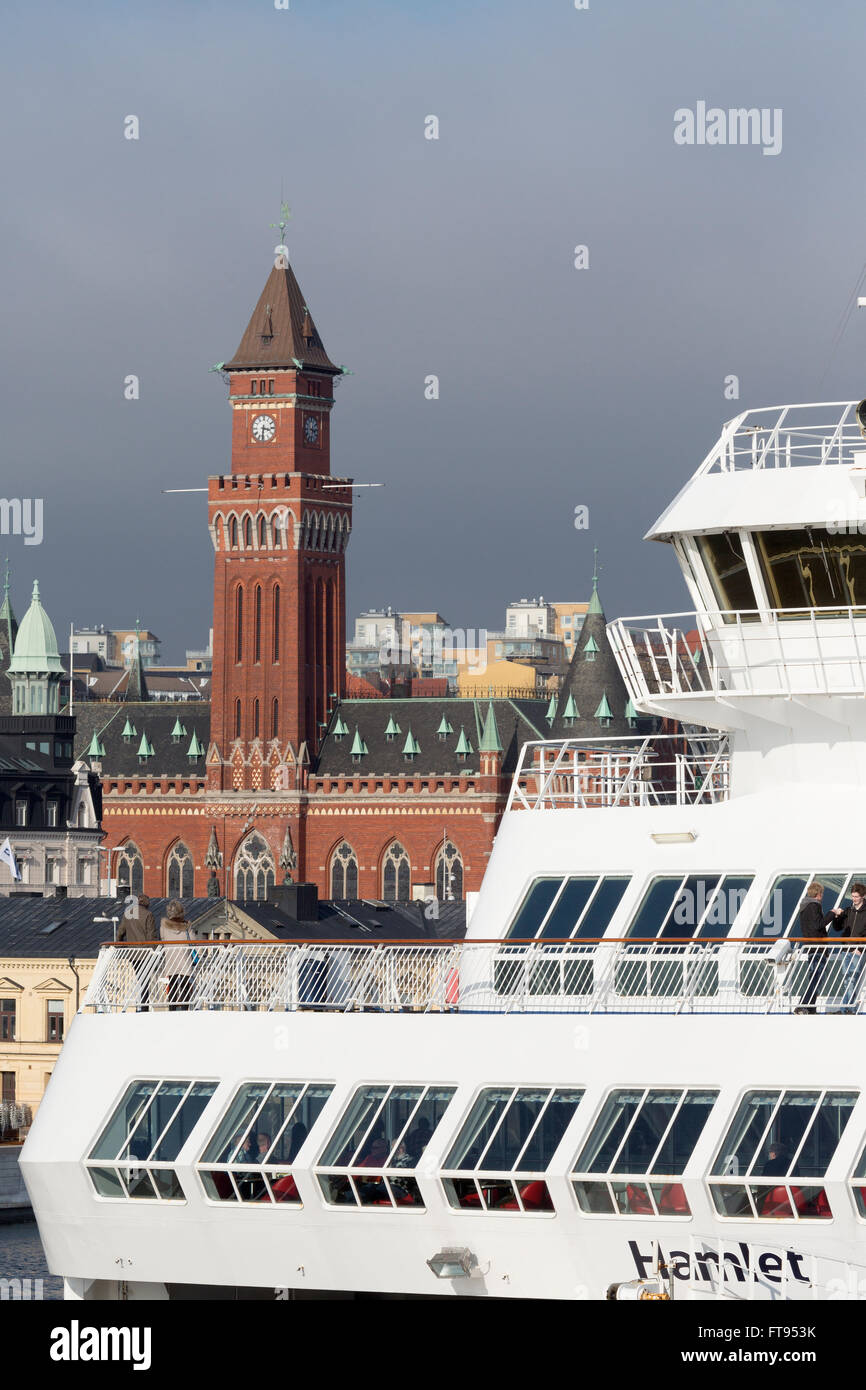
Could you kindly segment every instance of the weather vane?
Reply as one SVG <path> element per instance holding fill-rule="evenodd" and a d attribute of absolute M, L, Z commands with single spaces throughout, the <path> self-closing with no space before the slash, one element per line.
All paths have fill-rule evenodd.
<path fill-rule="evenodd" d="M 285 243 L 285 234 L 288 223 L 291 218 L 291 212 L 289 206 L 285 201 L 281 201 L 280 210 L 280 221 L 276 224 L 270 224 L 273 229 L 279 230 L 280 236 L 280 243 L 275 249 L 275 264 L 277 268 L 286 268 L 288 264 L 288 249 Z"/>

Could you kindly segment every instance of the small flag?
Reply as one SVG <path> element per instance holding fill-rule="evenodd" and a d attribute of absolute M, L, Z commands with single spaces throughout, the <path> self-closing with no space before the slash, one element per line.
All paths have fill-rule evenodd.
<path fill-rule="evenodd" d="M 0 847 L 0 862 L 5 862 L 9 867 L 15 881 L 20 881 L 22 877 L 8 836 Z"/>

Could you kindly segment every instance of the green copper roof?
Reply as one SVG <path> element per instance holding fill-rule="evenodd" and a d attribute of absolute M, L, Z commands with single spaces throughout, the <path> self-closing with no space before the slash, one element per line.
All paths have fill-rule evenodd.
<path fill-rule="evenodd" d="M 460 734 L 455 751 L 459 755 L 466 755 L 471 754 L 473 750 L 472 745 L 466 735 L 464 727 L 461 726 Z"/>
<path fill-rule="evenodd" d="M 194 729 L 187 754 L 188 758 L 199 758 L 204 755 L 205 750 L 197 736 L 197 734 Z"/>
<path fill-rule="evenodd" d="M 563 712 L 563 719 L 574 719 L 578 717 L 578 710 L 572 694 L 570 693 Z"/>
<path fill-rule="evenodd" d="M 154 749 L 148 738 L 146 730 L 142 735 L 139 746 L 138 753 L 139 758 L 145 758 L 154 756 Z"/>
<path fill-rule="evenodd" d="M 453 729 L 444 712 L 436 733 L 442 736 L 453 734 Z"/>
<path fill-rule="evenodd" d="M 179 717 L 177 717 L 171 732 L 171 737 L 174 739 L 179 739 L 186 736 L 186 729 L 181 723 Z"/>
<path fill-rule="evenodd" d="M 409 756 L 415 756 L 421 751 L 420 746 L 415 739 L 410 728 L 407 735 L 403 750 L 404 755 Z"/>
<path fill-rule="evenodd" d="M 595 718 L 600 719 L 613 719 L 613 714 L 607 699 L 606 692 L 603 692 L 602 698 L 595 712 Z"/>
<path fill-rule="evenodd" d="M 598 645 L 591 633 L 589 638 L 583 649 L 583 653 L 585 657 L 588 653 L 594 654 L 598 653 L 599 649 Z"/>
<path fill-rule="evenodd" d="M 361 737 L 356 725 L 354 738 L 350 752 L 354 756 L 362 756 L 368 753 L 367 745 Z"/>
<path fill-rule="evenodd" d="M 105 749 L 103 745 L 100 741 L 96 732 L 94 732 L 89 746 L 86 752 L 86 756 L 100 758 L 105 757 Z"/>
<path fill-rule="evenodd" d="M 8 669 L 9 674 L 62 674 L 64 669 L 60 660 L 55 632 L 52 624 L 41 603 L 38 581 L 34 581 L 31 603 L 19 627 L 14 646 L 14 653 Z"/>
<path fill-rule="evenodd" d="M 498 728 L 493 707 L 491 702 L 488 707 L 479 748 L 479 752 L 502 752 L 502 745 L 499 737 Z"/>
<path fill-rule="evenodd" d="M 636 721 L 639 717 L 631 697 L 629 697 L 625 708 L 625 718 L 629 721 Z"/>
<path fill-rule="evenodd" d="M 127 739 L 133 737 L 137 734 L 137 730 L 128 717 L 127 717 L 121 736 L 122 738 Z"/>
<path fill-rule="evenodd" d="M 395 736 L 401 733 L 400 727 L 395 720 L 392 715 L 389 719 L 385 732 L 386 736 L 389 737 Z"/>
<path fill-rule="evenodd" d="M 598 595 L 598 549 L 596 546 L 594 553 L 593 591 L 587 611 L 588 614 L 603 614 L 603 610 Z"/>
<path fill-rule="evenodd" d="M 545 718 L 548 723 L 551 727 L 556 717 L 557 701 L 556 696 L 552 694 Z"/>
<path fill-rule="evenodd" d="M 349 729 L 339 714 L 334 726 L 333 733 L 335 737 L 342 737 L 349 733 Z"/>

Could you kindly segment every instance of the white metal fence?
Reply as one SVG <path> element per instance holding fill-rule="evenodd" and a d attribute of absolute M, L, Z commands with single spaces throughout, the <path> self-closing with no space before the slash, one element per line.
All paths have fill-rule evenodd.
<path fill-rule="evenodd" d="M 727 735 L 667 736 L 655 735 L 618 738 L 528 742 L 522 748 L 508 803 L 508 810 L 704 804 L 726 800 L 729 794 L 729 753 Z"/>
<path fill-rule="evenodd" d="M 861 1012 L 866 946 L 843 942 L 821 945 L 753 940 L 675 942 L 587 941 L 514 943 L 506 941 L 414 945 L 226 942 L 164 947 L 103 946 L 84 1005 L 99 1012 L 155 1010 L 367 1011 L 608 1014 L 613 1013 L 788 1013 L 803 1007 L 820 1012 Z"/>
<path fill-rule="evenodd" d="M 727 422 L 720 437 L 700 466 L 697 474 L 805 466 L 852 465 L 854 452 L 866 448 L 856 417 L 856 401 L 777 406 L 750 410 Z"/>

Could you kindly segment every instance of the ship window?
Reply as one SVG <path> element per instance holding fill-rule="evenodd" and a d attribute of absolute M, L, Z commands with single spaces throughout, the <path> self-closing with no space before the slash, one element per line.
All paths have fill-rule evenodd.
<path fill-rule="evenodd" d="M 485 1088 L 476 1100 L 443 1167 L 443 1187 L 451 1207 L 477 1211 L 552 1213 L 554 1208 L 544 1176 L 583 1095 L 583 1090 L 521 1087 Z"/>
<path fill-rule="evenodd" d="M 608 1098 L 574 1167 L 573 1187 L 581 1210 L 589 1214 L 666 1217 L 687 1217 L 691 1216 L 681 1177 L 718 1096 L 717 1090 L 640 1089 L 614 1091 Z"/>
<path fill-rule="evenodd" d="M 173 1165 L 217 1088 L 215 1082 L 137 1080 L 131 1084 L 87 1158 L 87 1167 L 94 1190 L 102 1197 L 176 1201 L 185 1199 Z"/>
<path fill-rule="evenodd" d="M 630 881 L 627 876 L 613 876 L 600 879 L 593 877 L 549 878 L 536 880 L 529 889 L 507 935 L 521 940 L 536 937 L 556 939 L 594 939 L 603 937 Z"/>
<path fill-rule="evenodd" d="M 772 608 L 782 609 L 822 607 L 828 608 L 866 605 L 866 537 L 860 534 L 832 533 L 825 529 L 814 528 L 801 530 L 775 530 L 755 533 L 756 550 Z"/>
<path fill-rule="evenodd" d="M 866 1147 L 864 1147 L 852 1177 L 852 1189 L 858 1214 L 862 1218 L 866 1219 L 866 1181 Z"/>
<path fill-rule="evenodd" d="M 332 1091 L 333 1085 L 301 1082 L 253 1082 L 242 1085 L 236 1093 L 223 1120 L 205 1149 L 197 1167 L 205 1193 L 212 1201 L 300 1205 L 300 1198 L 291 1167 Z"/>
<path fill-rule="evenodd" d="M 696 938 L 700 939 L 726 937 L 740 909 L 753 880 L 752 876 L 730 875 L 724 877 L 714 874 L 709 876 L 695 875 L 656 878 L 649 886 L 628 930 L 629 938 L 640 940 Z"/>
<path fill-rule="evenodd" d="M 776 938 L 783 936 L 800 937 L 799 913 L 810 885 L 816 881 L 824 885 L 825 891 L 822 906 L 825 913 L 835 906 L 847 906 L 851 883 L 866 882 L 866 870 L 848 872 L 805 872 L 780 875 L 775 881 L 762 907 L 761 912 L 752 929 L 752 935 Z"/>
<path fill-rule="evenodd" d="M 831 1219 L 832 1213 L 822 1181 L 855 1106 L 857 1091 L 820 1091 L 764 1090 L 745 1094 L 711 1170 L 710 1190 L 717 1213 L 722 1217 L 778 1219 Z"/>
<path fill-rule="evenodd" d="M 374 1085 L 357 1089 L 317 1166 L 318 1179 L 327 1203 L 378 1208 L 423 1209 L 424 1202 L 413 1173 L 456 1090 L 453 1086 Z"/>
<path fill-rule="evenodd" d="M 725 611 L 754 610 L 758 607 L 752 583 L 748 573 L 741 539 L 738 531 L 728 531 L 721 533 L 697 537 L 700 551 L 719 609 Z"/>

